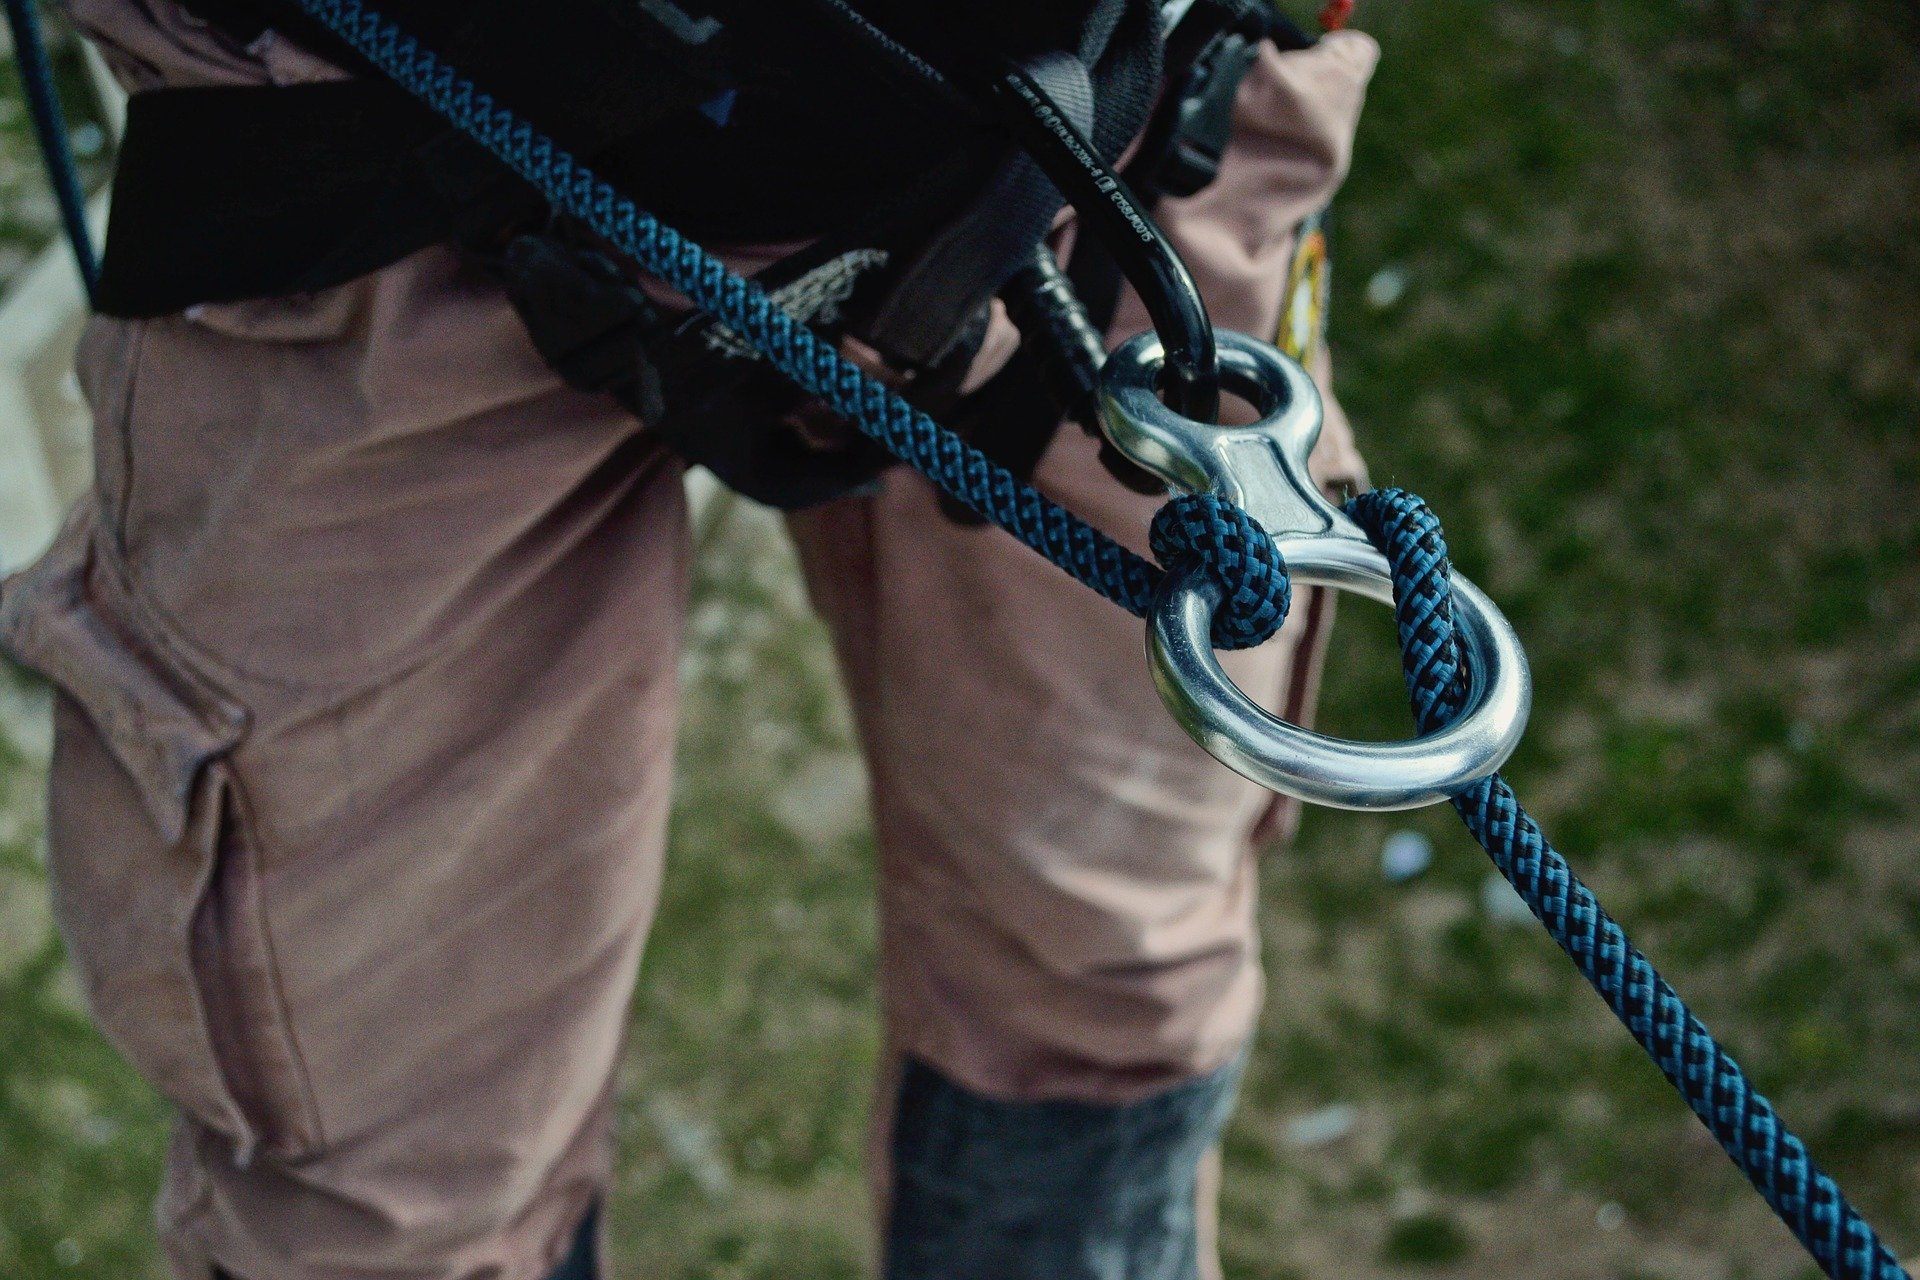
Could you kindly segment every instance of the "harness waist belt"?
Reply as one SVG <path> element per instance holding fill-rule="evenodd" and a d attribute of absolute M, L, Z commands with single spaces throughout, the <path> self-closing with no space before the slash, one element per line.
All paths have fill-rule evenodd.
<path fill-rule="evenodd" d="M 165 89 L 133 95 L 120 154 L 98 305 L 107 314 L 132 317 L 171 314 L 192 305 L 313 291 L 349 281 L 435 243 L 481 241 L 541 215 L 545 201 L 480 149 L 384 80 L 349 80 L 308 85 Z M 924 164 L 916 147 L 823 147 L 819 129 L 757 96 L 735 106 L 728 128 L 715 127 L 692 94 L 654 106 L 661 120 L 603 144 L 595 163 L 697 234 L 719 243 L 794 243 L 858 222 L 887 194 L 907 184 Z"/>

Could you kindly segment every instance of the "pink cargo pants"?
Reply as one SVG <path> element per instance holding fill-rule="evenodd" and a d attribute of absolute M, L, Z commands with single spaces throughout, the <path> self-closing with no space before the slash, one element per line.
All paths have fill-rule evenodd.
<path fill-rule="evenodd" d="M 99 1025 L 181 1114 L 160 1204 L 161 1232 L 178 1280 L 207 1280 L 215 1266 L 254 1280 L 538 1280 L 609 1178 L 610 1096 L 628 1005 L 662 870 L 689 545 L 680 469 L 629 416 L 556 381 L 489 280 L 450 251 L 431 250 L 328 293 L 90 326 L 79 370 L 96 417 L 97 482 L 52 551 L 0 594 L 0 643 L 59 690 L 49 843 L 57 913 Z M 1140 625 L 997 531 L 954 527 L 918 478 L 895 470 L 874 496 L 843 500 L 790 521 L 813 601 L 833 632 L 874 781 L 888 1043 L 985 1097 L 1128 1102 L 1220 1068 L 1246 1042 L 1260 1002 L 1253 849 L 1291 815 L 1193 746 L 1160 708 L 1142 667 Z M 1294 229 L 1338 184 L 1376 49 L 1363 35 L 1340 35 L 1307 53 L 1266 52 L 1241 92 L 1235 140 L 1217 184 L 1162 211 L 1222 326 L 1273 334 Z M 133 85 L 310 79 L 329 70 L 284 43 L 234 51 L 165 0 L 73 0 L 74 12 Z M 1308 717 L 1329 602 L 1306 591 L 1280 639 L 1228 661 L 1240 684 L 1292 719 Z M 1156 504 L 1111 482 L 1078 432 L 1062 432 L 1036 478 L 1055 497 L 1137 548 Z M 1345 423 L 1334 409 L 1316 462 L 1326 484 L 1361 482 Z M 1115 333 L 1146 325 L 1130 298 Z"/>

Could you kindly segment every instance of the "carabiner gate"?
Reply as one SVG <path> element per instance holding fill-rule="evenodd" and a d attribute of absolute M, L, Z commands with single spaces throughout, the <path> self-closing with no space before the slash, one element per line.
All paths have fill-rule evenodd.
<path fill-rule="evenodd" d="M 1219 590 L 1201 570 L 1170 574 L 1157 593 L 1148 623 L 1147 650 L 1154 682 L 1171 713 L 1197 742 L 1234 771 L 1276 791 L 1335 808 L 1375 810 L 1409 809 L 1442 801 L 1500 769 L 1523 735 L 1531 703 L 1531 681 L 1524 652 L 1512 627 L 1487 596 L 1459 575 L 1454 577 L 1455 620 L 1471 685 L 1466 707 L 1446 728 L 1401 742 L 1365 743 L 1323 735 L 1283 721 L 1252 701 L 1226 675 L 1208 640 Z M 1295 585 L 1323 585 L 1393 602 L 1388 563 L 1347 515 L 1323 496 L 1309 475 L 1308 458 L 1321 431 L 1323 412 L 1318 389 L 1301 366 L 1269 344 L 1224 329 L 1217 334 L 1222 385 L 1254 406 L 1261 418 L 1247 427 L 1202 423 L 1176 414 L 1156 394 L 1166 354 L 1154 333 L 1138 335 L 1111 354 L 1101 374 L 1100 416 L 1104 432 L 1125 455 L 1182 492 L 1212 492 L 1242 507 L 1266 528 L 1283 554 Z"/>

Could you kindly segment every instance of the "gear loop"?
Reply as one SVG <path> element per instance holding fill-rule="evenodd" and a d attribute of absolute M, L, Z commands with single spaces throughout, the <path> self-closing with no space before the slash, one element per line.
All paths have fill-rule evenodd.
<path fill-rule="evenodd" d="M 1285 560 L 1265 528 L 1242 508 L 1211 492 L 1173 496 L 1155 515 L 1150 530 L 1150 547 L 1155 557 L 1169 572 L 1199 566 L 1222 588 L 1222 602 L 1213 615 L 1211 638 L 1215 647 L 1225 650 L 1252 648 L 1272 637 L 1285 621 L 1291 602 L 1291 584 Z"/>

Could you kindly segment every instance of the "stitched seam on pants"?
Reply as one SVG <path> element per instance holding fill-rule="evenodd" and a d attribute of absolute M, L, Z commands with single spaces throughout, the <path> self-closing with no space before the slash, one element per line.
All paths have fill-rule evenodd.
<path fill-rule="evenodd" d="M 113 560 L 124 563 L 126 552 L 126 532 L 131 510 L 134 484 L 134 453 L 132 439 L 132 420 L 136 395 L 150 329 L 150 321 L 129 321 L 129 341 L 122 381 L 112 407 L 112 427 L 118 441 L 119 467 L 119 489 L 117 506 L 106 542 L 112 549 Z"/>
<path fill-rule="evenodd" d="M 238 838 L 249 846 L 254 860 L 253 872 L 257 879 L 258 905 L 249 924 L 255 929 L 265 967 L 266 993 L 272 1008 L 271 1030 L 283 1044 L 293 1069 L 293 1097 L 289 1100 L 301 1113 L 304 1141 L 298 1144 L 302 1155 L 326 1148 L 326 1137 L 310 1072 L 293 1023 L 273 935 L 267 891 L 267 867 L 276 864 L 262 835 L 236 761 L 229 761 L 229 778 Z"/>
<path fill-rule="evenodd" d="M 290 1141 L 285 1089 L 268 1069 L 262 1040 L 279 1037 L 283 1023 L 278 1000 L 261 975 L 258 861 L 235 803 L 236 783 L 231 765 L 223 763 L 208 793 L 214 827 L 209 838 L 213 853 L 203 896 L 195 909 L 190 932 L 189 967 L 199 993 L 215 1067 L 253 1138 L 240 1149 L 243 1166 L 257 1149 L 284 1156 L 306 1154 L 305 1144 Z"/>

